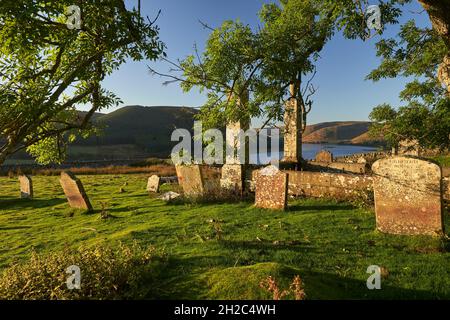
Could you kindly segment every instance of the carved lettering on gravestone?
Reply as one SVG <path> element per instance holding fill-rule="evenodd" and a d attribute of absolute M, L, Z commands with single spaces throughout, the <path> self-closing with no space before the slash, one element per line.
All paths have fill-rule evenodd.
<path fill-rule="evenodd" d="M 376 220 L 378 230 L 386 233 L 410 235 L 431 235 L 442 234 L 444 230 L 442 210 L 442 171 L 438 165 L 428 161 L 410 157 L 394 157 L 378 160 L 373 166 Z"/>
<path fill-rule="evenodd" d="M 61 174 L 60 183 L 63 189 L 70 206 L 70 207 L 74 208 L 87 210 L 92 211 L 93 209 L 88 197 L 82 184 L 80 180 L 75 177 L 72 173 L 68 172 L 62 172 Z"/>
<path fill-rule="evenodd" d="M 147 185 L 147 191 L 150 192 L 157 193 L 159 192 L 160 184 L 160 177 L 156 175 L 152 175 L 154 176 L 149 177 Z"/>
<path fill-rule="evenodd" d="M 31 177 L 30 177 L 26 175 L 20 175 L 19 178 L 20 186 L 21 198 L 24 199 L 32 199 L 33 197 L 33 188 L 32 181 Z"/>
<path fill-rule="evenodd" d="M 276 167 L 271 165 L 260 170 L 255 175 L 256 184 L 255 191 L 255 206 L 261 208 L 280 210 L 285 210 L 287 207 L 288 183 L 288 174 L 282 172 Z"/>
<path fill-rule="evenodd" d="M 333 162 L 333 154 L 330 152 L 325 150 L 321 150 L 323 151 L 318 152 L 315 157 L 315 161 L 318 162 L 325 162 L 329 163 Z"/>

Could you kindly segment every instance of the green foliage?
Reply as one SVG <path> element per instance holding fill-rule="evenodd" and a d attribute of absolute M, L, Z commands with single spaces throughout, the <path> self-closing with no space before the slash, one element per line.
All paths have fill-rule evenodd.
<path fill-rule="evenodd" d="M 265 117 L 270 121 L 282 120 L 284 111 L 284 102 L 291 97 L 298 99 L 303 109 L 305 116 L 311 108 L 310 99 L 315 90 L 302 78 L 314 72 L 314 64 L 326 42 L 332 34 L 333 26 L 332 14 L 326 11 L 322 1 L 302 0 L 288 0 L 262 6 L 260 14 L 261 29 L 255 31 L 240 21 L 226 21 L 216 29 L 204 26 L 212 31 L 202 54 L 197 52 L 177 64 L 178 70 L 182 72 L 182 77 L 168 75 L 175 81 L 181 81 L 182 88 L 186 91 L 198 88 L 201 92 L 206 91 L 209 99 L 202 108 L 198 118 L 203 121 L 204 128 L 224 127 L 227 122 L 246 121 L 252 117 Z M 289 91 L 291 83 L 296 85 L 294 92 Z"/>
<path fill-rule="evenodd" d="M 36 145 L 40 140 L 51 139 L 58 139 L 57 145 L 61 146 L 68 141 L 73 139 L 73 134 L 81 135 L 91 128 L 90 120 L 94 112 L 118 104 L 121 100 L 114 94 L 101 87 L 102 80 L 129 59 L 137 61 L 145 59 L 154 60 L 162 54 L 164 46 L 158 37 L 158 27 L 142 18 L 136 10 L 127 10 L 123 0 L 102 0 L 86 1 L 81 4 L 81 29 L 69 29 L 66 24 L 69 17 L 64 15 L 68 7 L 74 4 L 72 0 L 52 1 L 3 0 L 0 6 L 0 164 L 8 156 L 22 149 L 35 145 L 29 152 L 48 162 L 56 152 L 50 151 L 56 144 L 46 142 Z M 90 111 L 82 116 L 74 108 L 78 104 L 91 105 Z"/>
<path fill-rule="evenodd" d="M 154 266 L 154 260 L 160 260 L 161 256 L 154 248 L 143 248 L 136 244 L 130 247 L 122 244 L 115 248 L 104 246 L 98 246 L 91 248 L 81 247 L 77 250 L 66 248 L 64 250 L 45 255 L 41 255 L 33 252 L 28 262 L 20 264 L 15 264 L 4 270 L 0 278 L 0 298 L 8 300 L 64 300 L 93 299 L 97 300 L 126 299 L 140 299 L 144 285 L 141 281 L 148 280 Z M 71 275 L 66 273 L 66 269 L 74 265 L 79 266 L 81 273 L 81 288 L 70 290 L 67 286 L 67 278 Z"/>
<path fill-rule="evenodd" d="M 394 78 L 400 76 L 416 78 L 406 85 L 405 89 L 400 94 L 400 98 L 407 104 L 395 110 L 392 106 L 385 104 L 376 107 L 369 116 L 374 123 L 371 129 L 372 136 L 382 134 L 391 145 L 395 146 L 402 140 L 417 140 L 422 147 L 444 149 L 450 147 L 450 98 L 446 96 L 447 91 L 437 77 L 437 70 L 447 51 L 445 43 L 433 29 L 422 29 L 416 26 L 415 21 L 410 21 L 402 26 L 397 39 L 384 39 L 377 43 L 377 55 L 383 59 L 380 66 L 369 74 L 367 78 L 377 82 L 383 78 Z"/>
<path fill-rule="evenodd" d="M 62 163 L 65 158 L 66 154 L 66 150 L 65 146 L 63 147 L 59 146 L 59 139 L 56 137 L 47 137 L 28 147 L 27 150 L 28 153 L 35 158 L 38 163 L 46 165 L 52 163 L 58 163 L 58 164 Z"/>

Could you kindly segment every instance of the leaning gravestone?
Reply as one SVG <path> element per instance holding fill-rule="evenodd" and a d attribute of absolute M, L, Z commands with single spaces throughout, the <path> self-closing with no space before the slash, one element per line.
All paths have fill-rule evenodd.
<path fill-rule="evenodd" d="M 316 162 L 325 162 L 329 163 L 333 162 L 333 155 L 331 152 L 324 150 L 323 150 L 316 154 L 315 159 Z"/>
<path fill-rule="evenodd" d="M 62 172 L 61 175 L 60 183 L 63 189 L 69 203 L 70 207 L 80 209 L 91 211 L 93 210 L 92 206 L 82 184 L 80 180 L 75 177 L 72 173 L 68 172 Z"/>
<path fill-rule="evenodd" d="M 183 188 L 184 195 L 188 197 L 195 197 L 204 196 L 208 194 L 212 194 L 216 193 L 220 191 L 220 168 L 215 168 L 210 166 L 193 164 L 194 165 L 177 165 L 176 168 L 177 175 L 180 186 Z"/>
<path fill-rule="evenodd" d="M 185 195 L 189 197 L 190 196 L 197 196 L 203 194 L 204 190 L 201 174 L 200 167 L 199 165 L 180 165 L 176 166 L 176 170 L 178 178 L 179 183 L 182 187 Z"/>
<path fill-rule="evenodd" d="M 156 175 L 152 175 L 148 180 L 147 186 L 147 190 L 150 194 L 150 192 L 157 193 L 159 192 L 160 184 L 160 177 Z"/>
<path fill-rule="evenodd" d="M 271 165 L 260 170 L 256 173 L 255 200 L 255 206 L 259 208 L 281 210 L 285 210 L 287 207 L 288 183 L 288 174 L 282 172 L 276 167 Z"/>
<path fill-rule="evenodd" d="M 31 177 L 30 177 L 26 175 L 20 175 L 19 178 L 20 186 L 21 198 L 24 199 L 32 199 L 33 197 L 33 188 L 32 181 Z"/>
<path fill-rule="evenodd" d="M 431 235 L 442 234 L 444 230 L 442 210 L 442 191 L 441 186 L 442 174 L 441 169 L 437 164 L 416 158 L 399 156 L 379 160 L 373 164 L 376 221 L 378 230 L 385 233 L 409 235 Z"/>

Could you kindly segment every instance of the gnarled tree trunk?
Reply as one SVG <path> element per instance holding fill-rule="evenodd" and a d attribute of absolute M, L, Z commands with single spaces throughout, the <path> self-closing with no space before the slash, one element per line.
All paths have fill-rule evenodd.
<path fill-rule="evenodd" d="M 419 2 L 424 8 L 428 13 L 434 30 L 440 35 L 447 45 L 448 51 L 447 55 L 439 67 L 438 73 L 438 77 L 442 84 L 447 87 L 448 95 L 450 96 L 450 0 L 418 0 Z"/>

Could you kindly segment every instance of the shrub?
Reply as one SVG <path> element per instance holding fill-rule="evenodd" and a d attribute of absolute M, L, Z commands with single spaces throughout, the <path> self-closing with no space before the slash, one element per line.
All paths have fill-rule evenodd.
<path fill-rule="evenodd" d="M 114 248 L 107 246 L 98 246 L 91 248 L 81 247 L 77 249 L 71 249 L 67 248 L 61 251 L 45 255 L 40 255 L 33 251 L 29 261 L 22 264 L 15 264 L 4 270 L 0 278 L 0 299 L 27 300 L 64 300 L 93 299 L 97 300 L 112 299 L 134 299 L 143 298 L 148 292 L 149 285 L 158 269 L 158 265 L 165 260 L 164 252 L 158 252 L 153 248 L 143 248 L 136 244 L 129 246 L 121 244 Z M 69 290 L 66 282 L 70 274 L 66 273 L 67 268 L 74 265 L 79 266 L 81 273 L 81 288 Z"/>
<path fill-rule="evenodd" d="M 265 279 L 260 283 L 260 287 L 273 295 L 273 300 L 281 300 L 291 295 L 293 296 L 295 300 L 305 300 L 306 296 L 300 276 L 296 275 L 293 280 L 288 290 L 281 290 L 276 280 L 271 276 L 270 276 Z"/>

